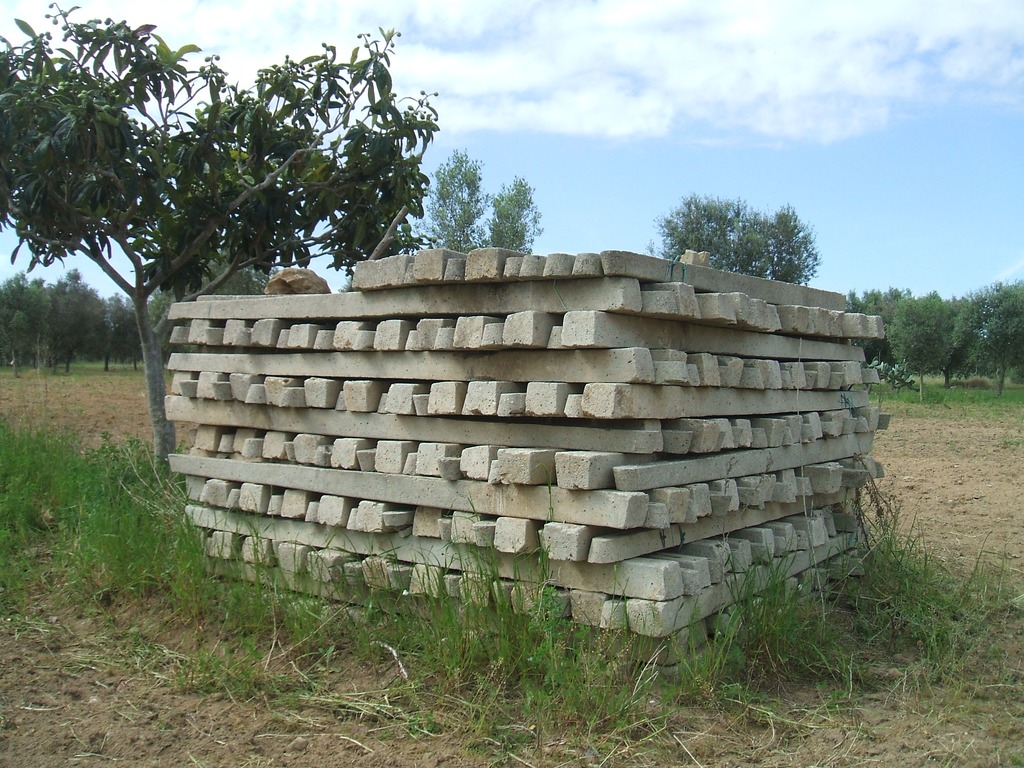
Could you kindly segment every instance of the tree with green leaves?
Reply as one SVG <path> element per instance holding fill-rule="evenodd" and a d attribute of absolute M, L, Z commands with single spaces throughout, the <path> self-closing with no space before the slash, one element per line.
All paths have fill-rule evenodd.
<path fill-rule="evenodd" d="M 680 205 L 655 222 L 662 237 L 661 257 L 678 258 L 685 250 L 706 251 L 710 254 L 709 263 L 713 268 L 787 282 L 805 284 L 816 275 L 820 260 L 812 228 L 799 219 L 794 209 L 787 205 L 772 214 L 754 210 L 742 199 L 733 200 L 693 194 L 683 199 Z"/>
<path fill-rule="evenodd" d="M 946 359 L 940 370 L 944 378 L 944 388 L 951 389 L 953 376 L 964 375 L 970 372 L 977 343 L 976 335 L 970 327 L 968 315 L 970 307 L 968 300 L 955 297 L 947 301 L 952 317 L 952 331 L 947 350 Z"/>
<path fill-rule="evenodd" d="M 456 150 L 436 171 L 425 204 L 427 223 L 424 233 L 431 245 L 461 252 L 467 252 L 482 245 L 486 238 L 486 229 L 482 222 L 491 200 L 489 195 L 483 189 L 481 163 L 470 158 L 466 152 Z"/>
<path fill-rule="evenodd" d="M 905 299 L 913 297 L 910 290 L 891 287 L 884 291 L 877 289 L 865 291 L 858 295 L 854 290 L 847 294 L 846 311 L 880 316 L 886 329 L 891 327 L 898 304 Z M 866 359 L 892 365 L 897 362 L 891 348 L 888 332 L 883 339 L 871 339 L 855 342 L 864 347 Z"/>
<path fill-rule="evenodd" d="M 943 299 L 937 293 L 933 292 L 925 296 L 917 298 L 911 297 L 905 298 L 896 305 L 894 319 L 888 331 L 894 354 L 899 359 L 906 360 L 910 368 L 918 374 L 920 382 L 919 395 L 923 399 L 924 373 L 934 373 L 949 369 L 950 361 L 955 354 L 954 329 L 956 318 L 956 307 Z"/>
<path fill-rule="evenodd" d="M 489 245 L 521 252 L 529 252 L 536 237 L 544 232 L 540 226 L 541 214 L 533 199 L 533 189 L 522 177 L 516 177 L 510 185 L 503 185 L 498 193 L 492 198 L 492 214 L 488 223 Z"/>
<path fill-rule="evenodd" d="M 85 283 L 78 270 L 73 269 L 48 288 L 51 298 L 51 311 L 47 330 L 50 341 L 51 368 L 63 362 L 65 372 L 69 372 L 73 360 L 79 356 L 96 357 L 101 356 L 104 339 L 104 303 L 96 290 Z"/>
<path fill-rule="evenodd" d="M 973 335 L 978 356 L 994 370 L 996 378 L 996 395 L 1002 395 L 1008 370 L 1024 364 L 1024 281 L 1010 284 L 996 283 L 966 297 L 967 303 L 962 315 L 960 333 Z"/>
<path fill-rule="evenodd" d="M 15 375 L 19 374 L 21 367 L 31 361 L 38 366 L 42 365 L 47 354 L 47 333 L 51 308 L 51 297 L 43 280 L 38 278 L 30 281 L 24 273 L 19 273 L 0 284 L 0 349 L 3 364 L 13 367 Z"/>
<path fill-rule="evenodd" d="M 140 332 L 156 455 L 162 459 L 174 448 L 174 431 L 164 412 L 165 387 L 159 342 L 163 320 L 151 322 L 149 300 L 162 290 L 182 301 L 214 290 L 240 269 L 252 267 L 265 273 L 276 266 L 305 265 L 313 256 L 327 254 L 338 269 L 369 256 L 407 210 L 420 215 L 428 178 L 419 170 L 422 153 L 436 131 L 436 114 L 423 97 L 402 100 L 393 89 L 389 69 L 395 34 L 384 31 L 379 41 L 366 36 L 347 58 L 327 44 L 320 54 L 262 69 L 249 90 L 232 84 L 213 56 L 197 67 L 187 61 L 196 46 L 170 47 L 149 25 L 136 27 L 110 20 L 76 23 L 60 8 L 50 17 L 63 33 L 62 41 L 17 22 L 27 39 L 0 52 L 0 228 L 13 228 L 32 265 L 61 262 L 72 256 L 93 260 L 132 302 Z M 124 254 L 131 267 L 119 272 L 114 256 Z"/>
<path fill-rule="evenodd" d="M 483 188 L 482 164 L 463 151 L 456 150 L 436 171 L 426 203 L 426 220 L 423 228 L 423 239 L 431 245 L 461 252 L 489 246 L 525 252 L 531 248 L 535 238 L 543 232 L 540 226 L 541 215 L 533 199 L 534 189 L 523 179 L 517 176 L 511 185 L 503 185 L 497 195 L 490 195 Z"/>
<path fill-rule="evenodd" d="M 123 363 L 131 363 L 134 369 L 141 359 L 141 350 L 136 319 L 130 303 L 121 295 L 113 295 L 104 301 L 104 325 L 102 353 L 105 371 L 109 371 L 111 360 Z"/>

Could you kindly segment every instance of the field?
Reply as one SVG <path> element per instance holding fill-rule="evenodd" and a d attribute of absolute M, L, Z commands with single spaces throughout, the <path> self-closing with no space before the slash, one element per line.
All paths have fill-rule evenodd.
<path fill-rule="evenodd" d="M 635 671 L 627 721 L 572 712 L 571 704 L 556 699 L 552 718 L 516 719 L 529 703 L 509 704 L 502 681 L 435 671 L 428 651 L 417 657 L 337 607 L 296 600 L 282 612 L 257 613 L 235 587 L 208 598 L 217 608 L 194 608 L 160 584 L 182 584 L 175 574 L 152 575 L 139 564 L 138 586 L 116 589 L 85 552 L 51 552 L 53 542 L 91 542 L 80 529 L 67 534 L 62 519 L 75 519 L 56 498 L 38 512 L 40 543 L 21 547 L 31 576 L 21 588 L 5 585 L 0 567 L 0 590 L 0 765 L 16 768 L 59 765 L 330 766 L 465 766 L 788 765 L 1024 766 L 1024 390 L 1011 388 L 999 402 L 986 392 L 945 393 L 933 388 L 922 405 L 911 397 L 884 401 L 892 426 L 877 436 L 874 454 L 887 471 L 878 488 L 889 508 L 899 508 L 896 563 L 912 564 L 893 579 L 909 594 L 927 594 L 916 581 L 938 574 L 936 602 L 892 614 L 891 625 L 873 629 L 848 657 L 848 667 L 819 663 L 817 671 L 740 680 L 704 675 L 705 684 L 651 680 L 648 669 Z M 19 433 L 41 428 L 71 432 L 84 448 L 114 457 L 125 437 L 148 438 L 141 373 L 81 367 L 69 376 L 0 372 L 0 420 Z M 341 627 L 333 642 L 323 640 L 328 620 Z M 0 445 L 0 494 L 9 457 Z M 113 547 L 132 547 L 131 536 L 120 534 Z M 615 691 L 596 690 L 593 700 L 614 699 Z M 927 627 L 961 636 L 933 639 Z M 296 627 L 308 627 L 316 642 L 297 636 Z M 255 615 L 267 624 L 238 629 Z M 76 562 L 91 563 L 87 574 L 73 570 Z M 838 621 L 858 622 L 837 609 Z"/>

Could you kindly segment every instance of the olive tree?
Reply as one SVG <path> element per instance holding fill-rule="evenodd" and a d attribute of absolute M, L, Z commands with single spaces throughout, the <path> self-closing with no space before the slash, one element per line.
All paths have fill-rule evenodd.
<path fill-rule="evenodd" d="M 686 196 L 676 208 L 655 222 L 662 236 L 661 256 L 675 259 L 687 249 L 710 252 L 710 266 L 719 269 L 793 283 L 806 283 L 816 275 L 820 260 L 813 229 L 802 221 L 791 206 L 784 206 L 771 214 L 752 209 L 745 201 L 695 195 Z"/>
<path fill-rule="evenodd" d="M 42 279 L 29 280 L 24 273 L 19 273 L 0 284 L 0 352 L 3 364 L 11 366 L 17 377 L 21 367 L 30 360 L 41 366 L 47 353 L 47 335 L 51 310 L 51 295 Z"/>
<path fill-rule="evenodd" d="M 437 168 L 425 205 L 425 219 L 421 226 L 424 241 L 433 246 L 463 252 L 487 246 L 527 252 L 543 230 L 540 226 L 541 214 L 533 199 L 534 189 L 523 179 L 517 176 L 510 185 L 503 185 L 495 196 L 487 193 L 483 185 L 482 163 L 472 158 L 464 151 L 457 150 Z"/>
<path fill-rule="evenodd" d="M 490 202 L 490 197 L 483 189 L 481 163 L 469 157 L 467 153 L 456 150 L 436 171 L 425 205 L 427 220 L 424 231 L 425 239 L 434 246 L 461 252 L 465 252 L 482 246 L 486 237 L 486 228 L 482 221 Z"/>
<path fill-rule="evenodd" d="M 1024 281 L 1010 284 L 999 283 L 986 287 L 966 297 L 967 304 L 960 318 L 961 332 L 973 334 L 977 359 L 994 369 L 996 377 L 996 395 L 1002 395 L 1008 370 L 1024 364 Z"/>
<path fill-rule="evenodd" d="M 81 257 L 95 262 L 132 302 L 140 333 L 156 455 L 163 458 L 174 448 L 174 431 L 164 412 L 165 383 L 158 339 L 166 319 L 150 321 L 149 300 L 161 290 L 184 300 L 214 290 L 240 269 L 307 264 L 311 257 L 326 253 L 338 269 L 368 256 L 405 209 L 421 215 L 427 177 L 420 171 L 421 154 L 436 130 L 436 114 L 423 95 L 407 100 L 395 94 L 389 69 L 396 33 L 382 31 L 380 40 L 365 36 L 348 57 L 327 44 L 319 54 L 297 61 L 290 59 L 260 71 L 249 89 L 231 84 L 215 56 L 194 67 L 189 61 L 197 46 L 171 47 L 149 25 L 135 27 L 111 20 L 76 23 L 59 7 L 50 18 L 63 34 L 59 41 L 18 21 L 26 40 L 16 45 L 6 40 L 0 56 L 0 228 L 13 228 L 19 240 L 13 258 L 25 247 L 32 267 Z M 129 268 L 118 270 L 118 254 L 126 257 Z"/>
<path fill-rule="evenodd" d="M 955 336 L 956 308 L 954 304 L 946 301 L 933 291 L 924 297 L 906 297 L 896 305 L 893 321 L 887 332 L 896 358 L 905 360 L 912 370 L 919 374 L 920 382 L 919 395 L 923 400 L 924 374 L 940 372 L 949 369 L 949 363 L 956 353 Z"/>
<path fill-rule="evenodd" d="M 73 269 L 48 288 L 51 298 L 51 312 L 48 327 L 50 343 L 50 364 L 54 369 L 58 363 L 63 363 L 65 372 L 69 372 L 73 359 L 83 356 L 97 358 L 102 355 L 105 341 L 105 306 L 97 291 L 83 281 L 78 270 Z"/>
<path fill-rule="evenodd" d="M 104 364 L 104 370 L 108 371 L 112 359 L 121 363 L 131 363 L 135 369 L 141 356 L 137 324 L 134 313 L 129 302 L 121 295 L 114 295 L 104 300 L 104 343 L 102 353 Z"/>
<path fill-rule="evenodd" d="M 884 291 L 874 289 L 865 291 L 858 295 L 854 290 L 847 293 L 846 311 L 881 316 L 887 331 L 892 325 L 898 305 L 905 299 L 913 298 L 910 290 L 891 287 Z M 892 350 L 888 332 L 885 338 L 858 340 L 854 343 L 864 348 L 866 359 L 892 365 L 897 362 Z"/>
<path fill-rule="evenodd" d="M 488 222 L 489 245 L 522 252 L 529 252 L 536 237 L 544 232 L 540 226 L 541 214 L 533 199 L 533 189 L 522 177 L 515 177 L 511 185 L 503 185 L 499 191 L 492 199 L 492 215 Z"/>

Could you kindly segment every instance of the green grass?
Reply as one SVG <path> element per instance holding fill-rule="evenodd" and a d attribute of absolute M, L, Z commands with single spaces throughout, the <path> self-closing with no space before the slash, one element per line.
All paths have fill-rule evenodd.
<path fill-rule="evenodd" d="M 631 732 L 637 723 L 652 726 L 644 711 L 656 678 L 644 664 L 644 642 L 620 632 L 600 632 L 565 620 L 565 601 L 552 587 L 537 587 L 526 601 L 485 585 L 473 599 L 458 602 L 445 598 L 420 598 L 416 610 L 389 612 L 377 607 L 370 610 L 359 635 L 364 653 L 380 656 L 392 648 L 405 665 L 429 689 L 431 698 L 456 704 L 488 738 L 501 740 L 500 729 L 511 722 L 526 723 L 543 730 L 571 729 L 609 733 Z"/>
<path fill-rule="evenodd" d="M 1002 560 L 994 564 L 978 562 L 966 578 L 955 574 L 925 548 L 916 534 L 901 523 L 899 511 L 890 500 L 874 494 L 865 501 L 866 546 L 863 555 L 863 575 L 832 584 L 827 592 L 808 596 L 807 585 L 797 588 L 781 574 L 774 574 L 763 591 L 738 594 L 738 602 L 717 625 L 718 631 L 705 648 L 683 660 L 682 692 L 690 699 L 703 695 L 737 696 L 737 692 L 763 692 L 791 682 L 812 682 L 830 689 L 835 695 L 848 696 L 855 685 L 870 689 L 876 669 L 900 658 L 906 673 L 923 685 L 960 680 L 971 665 L 995 658 L 992 629 L 1013 618 L 1011 601 L 1018 592 Z"/>
<path fill-rule="evenodd" d="M 634 679 L 632 667 L 606 663 L 630 641 L 613 634 L 596 634 L 562 619 L 565 605 L 544 589 L 529 611 L 514 611 L 508 599 L 484 599 L 460 604 L 449 600 L 422 600 L 418 611 L 395 611 L 389 595 L 372 600 L 357 623 L 344 607 L 288 591 L 272 579 L 247 582 L 214 579 L 206 572 L 200 539 L 183 521 L 184 496 L 180 487 L 151 461 L 149 451 L 135 441 L 82 452 L 72 439 L 35 432 L 17 433 L 0 424 L 0 574 L 4 612 L 24 612 L 30 594 L 44 582 L 59 586 L 64 597 L 103 613 L 136 601 L 162 605 L 168 618 L 225 641 L 211 648 L 200 643 L 192 652 L 172 659 L 173 679 L 185 689 L 226 690 L 241 696 L 293 690 L 301 681 L 266 670 L 267 644 L 288 649 L 288 657 L 314 669 L 344 649 L 379 665 L 393 654 L 415 675 L 421 708 L 431 712 L 439 700 L 476 714 L 476 726 L 491 739 L 499 735 L 495 723 L 527 721 L 538 727 L 559 728 L 569 719 L 576 726 L 615 732 L 636 722 L 654 676 Z M 118 641 L 126 647 L 139 647 L 139 638 L 129 633 Z"/>
<path fill-rule="evenodd" d="M 66 511 L 88 492 L 84 477 L 74 472 L 53 472 L 53 459 L 74 453 L 74 443 L 67 435 L 27 434 L 13 432 L 0 423 L 0 546 L 0 606 L 5 612 L 21 608 L 32 578 L 38 576 L 40 560 L 46 556 L 39 542 L 51 538 L 50 532 L 66 517 Z"/>
<path fill-rule="evenodd" d="M 144 370 L 141 360 L 136 367 L 128 363 L 110 362 L 109 370 L 105 370 L 102 361 L 74 361 L 69 371 L 65 371 L 63 365 L 59 365 L 55 368 L 20 368 L 16 376 L 12 368 L 5 366 L 0 368 L 0 381 L 22 378 L 33 378 L 41 380 L 51 380 L 67 379 L 79 381 L 106 380 L 112 379 L 137 380 L 140 386 L 144 386 Z M 165 379 L 169 383 L 173 374 L 169 371 L 165 371 Z"/>
<path fill-rule="evenodd" d="M 547 734 L 575 733 L 592 742 L 635 743 L 657 738 L 677 704 L 766 708 L 765 699 L 794 681 L 819 687 L 830 700 L 844 700 L 877 684 L 874 668 L 904 658 L 926 685 L 965 676 L 967 667 L 990 652 L 987 629 L 1011 615 L 1007 573 L 980 563 L 966 580 L 951 573 L 900 525 L 898 511 L 878 497 L 866 517 L 869 540 L 866 574 L 827 594 L 813 594 L 776 572 L 763 590 L 736 593 L 737 605 L 716 623 L 716 636 L 707 641 L 695 630 L 692 654 L 684 654 L 673 682 L 655 673 L 656 644 L 623 633 L 595 631 L 564 620 L 565 603 L 552 588 L 540 587 L 527 604 L 490 589 L 464 602 L 370 593 L 368 605 L 354 614 L 348 607 L 293 593 L 271 578 L 248 582 L 214 579 L 207 573 L 200 539 L 180 515 L 186 500 L 179 484 L 151 461 L 148 449 L 134 441 L 83 452 L 69 436 L 12 430 L 0 423 L 0 614 L 21 617 L 42 592 L 108 620 L 111 655 L 130 656 L 135 664 L 159 667 L 161 677 L 186 690 L 222 691 L 241 698 L 264 696 L 287 706 L 308 706 L 399 723 L 411 733 L 465 733 L 484 750 L 507 755 Z M 340 663 L 391 672 L 387 689 L 360 697 L 340 694 L 332 676 Z M 172 650 L 161 639 L 172 627 L 186 637 Z M 122 619 L 134 605 L 150 623 Z M 983 402 L 963 405 L 974 411 L 993 407 Z"/>
<path fill-rule="evenodd" d="M 923 400 L 918 392 L 905 390 L 895 394 L 886 384 L 871 385 L 872 402 L 877 405 L 880 394 L 883 411 L 896 413 L 902 416 L 915 417 L 920 416 L 962 418 L 968 417 L 985 419 L 1012 416 L 1024 417 L 1024 385 L 1007 383 L 1002 395 L 996 396 L 994 388 L 967 388 L 959 385 L 946 390 L 940 378 L 926 378 Z"/>
<path fill-rule="evenodd" d="M 955 574 L 924 547 L 912 528 L 902 524 L 898 506 L 869 486 L 866 521 L 869 540 L 864 576 L 846 591 L 857 636 L 880 650 L 912 653 L 928 680 L 957 678 L 964 668 L 989 650 L 989 632 L 1009 609 L 1013 592 L 1005 562 L 985 563 L 979 560 L 966 578 Z"/>

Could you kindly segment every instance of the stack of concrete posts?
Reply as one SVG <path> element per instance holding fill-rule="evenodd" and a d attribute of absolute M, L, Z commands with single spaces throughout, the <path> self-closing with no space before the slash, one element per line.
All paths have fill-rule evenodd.
<path fill-rule="evenodd" d="M 658 637 L 674 634 L 730 606 L 740 584 L 762 583 L 771 573 L 819 575 L 830 561 L 858 544 L 854 492 L 881 470 L 868 455 L 880 417 L 866 390 L 877 378 L 851 340 L 882 337 L 880 318 L 844 312 L 844 298 L 837 294 L 618 251 L 540 256 L 483 248 L 468 254 L 432 250 L 359 264 L 351 292 L 327 295 L 217 298 L 176 305 L 169 416 L 198 426 L 190 453 L 172 456 L 172 468 L 188 477 L 190 519 L 207 533 L 207 553 L 223 568 L 253 576 L 258 569 L 274 569 L 296 587 L 347 600 L 375 589 L 465 599 L 508 599 L 528 609 L 542 585 L 574 621 Z"/>

